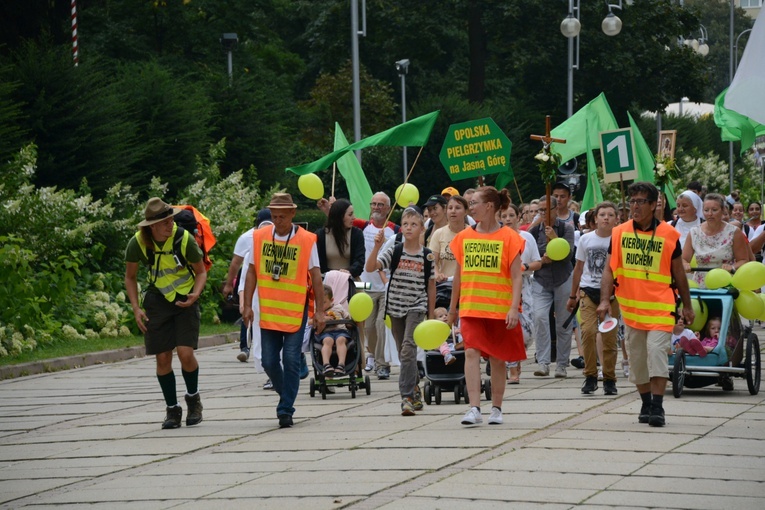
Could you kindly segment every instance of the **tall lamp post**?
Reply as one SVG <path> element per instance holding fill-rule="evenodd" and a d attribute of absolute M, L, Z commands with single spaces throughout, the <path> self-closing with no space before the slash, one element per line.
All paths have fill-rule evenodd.
<path fill-rule="evenodd" d="M 359 9 L 358 0 L 351 0 L 351 32 L 352 66 L 352 88 L 353 110 L 354 138 L 354 142 L 361 141 L 360 101 L 360 81 L 359 58 L 359 36 L 366 36 L 366 0 L 362 0 L 362 31 L 359 30 Z M 354 151 L 358 160 L 361 164 L 361 150 Z"/>
<path fill-rule="evenodd" d="M 220 42 L 224 50 L 227 54 L 227 67 L 229 79 L 229 86 L 233 85 L 232 84 L 233 76 L 233 59 L 232 55 L 233 49 L 237 46 L 238 42 L 238 37 L 236 33 L 223 33 L 220 39 Z"/>
<path fill-rule="evenodd" d="M 580 16 L 580 0 L 569 0 L 569 11 L 568 15 L 561 23 L 560 28 L 561 32 L 568 40 L 568 65 L 567 69 L 568 73 L 567 90 L 567 117 L 573 116 L 573 84 L 574 70 L 579 68 L 579 34 L 581 29 Z M 601 26 L 603 32 L 609 36 L 614 36 L 620 33 L 622 26 L 621 20 L 613 13 L 613 9 L 617 9 L 622 10 L 622 0 L 619 0 L 617 4 L 606 3 L 609 10 L 607 15 L 603 20 Z M 627 6 L 633 2 L 627 0 Z"/>
<path fill-rule="evenodd" d="M 403 59 L 395 62 L 396 69 L 401 79 L 401 99 L 402 119 L 402 123 L 406 122 L 406 77 L 410 63 L 409 59 Z M 405 182 L 408 170 L 407 151 L 407 147 L 403 146 L 403 170 L 404 180 Z"/>

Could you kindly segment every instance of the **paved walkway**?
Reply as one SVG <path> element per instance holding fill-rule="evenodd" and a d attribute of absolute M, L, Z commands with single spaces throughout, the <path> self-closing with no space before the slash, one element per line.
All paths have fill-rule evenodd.
<path fill-rule="evenodd" d="M 146 358 L 0 382 L 0 506 L 10 508 L 269 508 L 351 509 L 393 508 L 463 509 L 475 501 L 479 508 L 624 508 L 763 509 L 765 494 L 765 392 L 750 396 L 744 380 L 737 378 L 735 392 L 724 392 L 714 387 L 685 391 L 681 399 L 666 396 L 667 426 L 659 430 L 637 423 L 638 396 L 626 381 L 619 381 L 617 397 L 581 395 L 582 374 L 571 368 L 569 380 L 532 377 L 533 365 L 525 365 L 520 386 L 508 386 L 504 405 L 505 425 L 467 428 L 458 424 L 466 408 L 445 397 L 443 404 L 427 406 L 416 417 L 400 417 L 396 370 L 390 381 L 372 381 L 370 397 L 362 392 L 353 400 L 345 388 L 325 399 L 308 397 L 308 384 L 301 385 L 294 429 L 279 430 L 275 416 L 276 394 L 261 389 L 266 377 L 236 359 L 232 344 L 199 350 L 205 421 L 197 426 L 164 431 L 159 428 L 165 411 L 154 372 L 154 359 Z M 183 386 L 178 367 L 179 393 Z"/>

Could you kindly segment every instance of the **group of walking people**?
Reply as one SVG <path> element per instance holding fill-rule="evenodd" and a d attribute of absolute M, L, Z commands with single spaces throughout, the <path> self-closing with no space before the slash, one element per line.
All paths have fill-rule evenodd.
<path fill-rule="evenodd" d="M 274 193 L 267 208 L 271 220 L 247 232 L 248 258 L 236 254 L 224 288 L 231 292 L 237 265 L 242 265 L 242 321 L 259 331 L 262 365 L 279 397 L 276 412 L 280 427 L 291 427 L 301 375 L 308 374 L 302 349 L 307 328 L 320 334 L 324 326 L 325 296 L 322 275 L 334 269 L 364 283 L 374 310 L 359 331 L 366 352 L 364 368 L 383 380 L 390 377 L 390 363 L 385 356 L 385 320 L 388 315 L 400 363 L 399 382 L 402 415 L 410 416 L 422 409 L 414 329 L 423 320 L 434 317 L 437 298 L 446 299 L 448 324 L 459 327 L 465 350 L 465 376 L 469 408 L 460 423 L 467 425 L 481 424 L 481 358 L 487 359 L 491 370 L 491 409 L 487 423 L 501 425 L 505 383 L 518 384 L 528 344 L 536 342 L 537 377 L 550 376 L 552 333 L 556 337 L 554 377 L 567 378 L 574 326 L 581 329 L 585 381 L 581 393 L 590 394 L 597 389 L 598 364 L 602 367 L 605 394 L 616 394 L 617 328 L 600 332 L 597 326 L 609 317 L 623 321 L 630 364 L 629 381 L 636 385 L 643 403 L 638 419 L 653 426 L 664 426 L 663 396 L 668 376 L 667 360 L 671 331 L 681 316 L 687 325 L 693 322 L 687 275 L 691 258 L 731 270 L 754 258 L 752 249 L 765 234 L 752 225 L 750 236 L 723 218 L 727 200 L 711 193 L 703 200 L 680 194 L 676 220 L 665 222 L 656 205 L 662 200 L 656 186 L 639 181 L 628 188 L 630 220 L 619 222 L 621 211 L 611 202 L 600 203 L 583 217 L 569 209 L 570 189 L 562 182 L 553 186 L 552 195 L 520 207 L 511 203 L 508 191 L 486 186 L 460 194 L 453 187 L 426 199 L 422 210 L 414 203 L 403 210 L 400 227 L 389 221 L 391 198 L 381 191 L 372 195 L 369 220 L 356 219 L 349 200 L 319 201 L 319 208 L 327 213 L 327 225 L 314 234 L 294 224 L 296 206 L 288 193 Z M 147 353 L 157 356 L 157 376 L 168 408 L 163 428 L 180 427 L 182 411 L 176 399 L 171 350 L 177 349 L 187 390 L 187 426 L 203 420 L 198 388 L 198 364 L 194 356 L 199 330 L 198 297 L 207 280 L 199 249 L 187 233 L 176 243 L 175 209 L 156 198 L 147 204 L 140 232 L 131 240 L 126 251 L 126 288 L 139 328 L 145 333 Z M 139 263 L 150 267 L 149 287 L 141 304 L 136 277 Z M 546 246 L 557 237 L 571 245 L 567 257 L 550 257 Z M 691 226 L 690 208 L 699 221 L 699 199 L 704 221 Z M 580 308 L 580 324 L 572 318 L 576 307 Z M 536 214 L 529 219 L 530 206 L 535 206 Z M 179 248 L 186 263 L 178 261 Z"/>

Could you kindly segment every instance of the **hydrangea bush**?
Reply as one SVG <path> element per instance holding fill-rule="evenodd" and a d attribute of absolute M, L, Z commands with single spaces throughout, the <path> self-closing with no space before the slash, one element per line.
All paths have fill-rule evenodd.
<path fill-rule="evenodd" d="M 225 278 L 234 243 L 240 233 L 250 227 L 263 200 L 256 183 L 248 185 L 241 170 L 222 179 L 218 164 L 226 149 L 222 141 L 212 146 L 207 157 L 198 159 L 194 182 L 174 198 L 167 196 L 168 185 L 155 178 L 150 182 L 147 193 L 141 194 L 122 184 L 114 184 L 100 200 L 91 195 L 84 180 L 80 190 L 35 187 L 32 183 L 36 166 L 36 150 L 34 145 L 25 146 L 11 162 L 3 168 L 0 183 L 0 335 L 0 357 L 18 353 L 54 342 L 67 342 L 104 337 L 127 336 L 138 332 L 130 305 L 124 291 L 124 248 L 142 218 L 144 204 L 150 196 L 159 196 L 169 203 L 192 204 L 209 218 L 218 242 L 210 254 L 214 264 L 201 300 L 203 322 L 216 322 L 221 296 L 217 289 Z M 145 278 L 147 272 L 142 268 L 139 278 Z"/>

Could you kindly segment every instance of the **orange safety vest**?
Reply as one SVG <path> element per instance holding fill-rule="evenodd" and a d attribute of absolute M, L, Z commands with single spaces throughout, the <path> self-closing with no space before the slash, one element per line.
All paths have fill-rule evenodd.
<path fill-rule="evenodd" d="M 634 221 L 630 221 L 614 228 L 612 232 L 610 266 L 616 282 L 616 295 L 624 322 L 632 328 L 643 330 L 655 330 L 671 332 L 675 322 L 675 294 L 671 286 L 672 280 L 671 266 L 672 256 L 680 237 L 679 232 L 665 222 L 659 222 L 655 231 L 645 232 L 634 228 Z"/>
<path fill-rule="evenodd" d="M 480 233 L 472 228 L 468 228 L 457 234 L 449 245 L 460 267 L 460 317 L 470 317 L 500 319 L 504 320 L 512 302 L 513 292 L 511 273 L 511 263 L 524 250 L 525 240 L 509 227 L 503 227 L 491 234 Z"/>
<path fill-rule="evenodd" d="M 307 295 L 309 280 L 308 265 L 312 248 L 316 242 L 316 235 L 293 225 L 293 233 L 287 243 L 280 241 L 273 241 L 274 228 L 257 229 L 253 233 L 253 262 L 257 272 L 257 287 L 260 304 L 260 328 L 292 333 L 297 332 L 302 323 L 307 304 Z M 273 267 L 275 263 L 282 266 L 278 281 L 273 278 Z"/>

